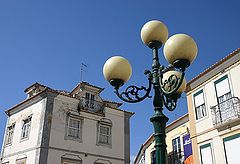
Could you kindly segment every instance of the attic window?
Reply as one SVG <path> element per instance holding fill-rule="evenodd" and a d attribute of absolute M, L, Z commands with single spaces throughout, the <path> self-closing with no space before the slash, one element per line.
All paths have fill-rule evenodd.
<path fill-rule="evenodd" d="M 86 92 L 85 96 L 86 100 L 85 103 L 85 107 L 88 107 L 94 109 L 94 103 L 95 95 L 91 94 L 87 92 Z"/>

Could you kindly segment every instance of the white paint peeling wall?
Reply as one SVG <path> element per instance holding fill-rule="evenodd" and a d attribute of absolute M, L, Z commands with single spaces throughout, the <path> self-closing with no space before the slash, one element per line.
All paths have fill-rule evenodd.
<path fill-rule="evenodd" d="M 9 164 L 16 163 L 16 159 L 27 158 L 26 164 L 48 163 L 50 164 L 61 163 L 62 158 L 69 159 L 73 159 L 81 160 L 83 164 L 88 164 L 96 162 L 110 164 L 125 164 L 130 163 L 129 136 L 129 119 L 132 114 L 124 111 L 107 107 L 104 108 L 104 115 L 87 112 L 82 110 L 78 111 L 80 100 L 63 95 L 47 91 L 41 96 L 47 96 L 47 98 L 43 98 L 40 96 L 34 97 L 28 101 L 10 110 L 11 114 L 7 126 L 8 126 L 15 122 L 15 125 L 12 144 L 3 146 L 3 150 L 1 154 L 3 158 L 2 162 L 9 162 Z M 66 135 L 67 116 L 69 116 L 69 112 L 82 120 L 82 140 L 71 140 Z M 111 127 L 111 144 L 102 146 L 97 141 L 97 136 L 98 122 L 104 119 L 108 120 L 112 126 Z M 21 139 L 23 120 L 27 119 L 31 115 L 31 122 L 30 131 L 28 139 L 22 140 Z M 96 95 L 96 99 L 100 102 L 103 102 L 99 95 Z"/>
<path fill-rule="evenodd" d="M 2 154 L 3 157 L 6 156 L 3 160 L 3 162 L 8 160 L 10 164 L 12 163 L 16 163 L 16 159 L 27 157 L 27 164 L 31 164 L 35 163 L 36 147 L 39 147 L 38 142 L 40 126 L 40 121 L 43 116 L 45 108 L 45 103 L 46 99 L 44 99 L 10 116 L 8 121 L 7 126 L 13 124 L 11 123 L 15 123 L 14 136 L 13 134 L 12 144 L 8 146 L 4 146 Z M 30 131 L 28 139 L 21 140 L 21 136 L 22 130 L 23 120 L 29 116 L 32 115 Z"/>
<path fill-rule="evenodd" d="M 53 148 L 49 151 L 48 158 L 48 163 L 60 163 L 61 157 L 65 154 L 70 154 L 79 156 L 82 159 L 83 163 L 94 163 L 95 160 L 101 159 L 109 161 L 112 163 L 117 164 L 124 163 L 124 113 L 123 111 L 107 108 L 105 108 L 105 117 L 80 111 L 80 116 L 83 120 L 82 131 L 82 142 L 64 139 L 65 135 L 66 120 L 67 112 L 71 112 L 77 114 L 77 108 L 79 101 L 75 99 L 59 95 L 55 98 L 54 103 L 53 109 L 51 130 L 50 137 L 50 147 Z M 112 120 L 112 142 L 111 146 L 97 146 L 97 124 L 102 118 L 106 118 Z"/>

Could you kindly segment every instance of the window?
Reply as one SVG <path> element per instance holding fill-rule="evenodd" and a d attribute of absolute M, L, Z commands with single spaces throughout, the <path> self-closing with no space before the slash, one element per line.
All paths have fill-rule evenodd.
<path fill-rule="evenodd" d="M 112 124 L 111 120 L 104 118 L 102 118 L 97 124 L 97 145 L 103 146 L 107 146 L 111 148 L 112 140 Z"/>
<path fill-rule="evenodd" d="M 216 81 L 214 82 L 216 90 L 217 97 L 218 101 L 218 103 L 220 103 L 227 100 L 232 97 L 230 88 L 228 78 L 228 76 L 226 75 Z"/>
<path fill-rule="evenodd" d="M 92 93 L 90 99 L 90 108 L 92 108 L 93 110 L 94 106 L 94 101 L 95 97 Z"/>
<path fill-rule="evenodd" d="M 69 138 L 72 139 L 76 139 L 81 141 L 82 135 L 81 137 L 82 133 L 81 135 L 82 125 L 82 119 L 76 116 L 68 115 L 67 118 L 66 136 L 69 140 Z"/>
<path fill-rule="evenodd" d="M 98 144 L 105 145 L 111 145 L 111 126 L 112 125 L 108 124 L 99 123 L 98 128 Z"/>
<path fill-rule="evenodd" d="M 94 105 L 95 95 L 91 94 L 87 92 L 86 91 L 85 99 L 86 97 L 85 103 L 85 107 L 88 107 L 94 109 Z"/>
<path fill-rule="evenodd" d="M 156 150 L 155 150 L 151 152 L 151 164 L 156 164 Z"/>
<path fill-rule="evenodd" d="M 22 128 L 21 139 L 27 139 L 29 137 L 31 122 L 31 117 L 26 118 L 28 119 L 23 120 L 23 124 Z"/>
<path fill-rule="evenodd" d="M 225 163 L 232 164 L 239 163 L 239 159 L 240 145 L 240 134 L 236 134 L 232 136 L 230 136 L 228 137 L 223 139 L 224 143 L 225 152 L 226 160 L 227 162 Z"/>
<path fill-rule="evenodd" d="M 16 160 L 16 164 L 26 164 L 26 162 L 27 158 L 21 158 L 23 159 L 18 159 Z"/>
<path fill-rule="evenodd" d="M 232 118 L 234 118 L 235 114 L 234 107 L 234 103 L 233 101 L 231 92 L 229 83 L 228 76 L 226 75 L 222 77 L 221 78 L 214 82 L 215 86 L 217 99 L 218 103 L 218 107 L 216 111 L 215 112 L 219 113 L 219 117 L 217 117 L 217 122 L 223 122 L 228 120 Z"/>
<path fill-rule="evenodd" d="M 196 118 L 197 120 L 202 118 L 206 116 L 207 115 L 206 110 L 204 98 L 203 90 L 201 90 L 199 91 L 193 95 L 194 99 L 195 108 Z"/>
<path fill-rule="evenodd" d="M 176 164 L 180 163 L 181 157 L 181 146 L 180 137 L 178 137 L 172 140 L 173 152 L 173 160 L 174 162 L 172 163 Z"/>
<path fill-rule="evenodd" d="M 14 133 L 15 125 L 16 124 L 13 124 L 7 127 L 6 145 L 10 145 L 12 142 Z"/>
<path fill-rule="evenodd" d="M 213 160 L 211 146 L 210 144 L 208 144 L 200 146 L 201 163 L 204 164 L 213 164 Z"/>
<path fill-rule="evenodd" d="M 87 93 L 86 91 L 85 97 L 86 101 L 85 99 L 85 107 L 89 107 L 89 103 L 90 93 Z"/>

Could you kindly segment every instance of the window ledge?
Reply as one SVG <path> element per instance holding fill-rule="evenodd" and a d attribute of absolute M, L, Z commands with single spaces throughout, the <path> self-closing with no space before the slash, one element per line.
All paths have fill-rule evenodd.
<path fill-rule="evenodd" d="M 68 140 L 75 141 L 80 143 L 84 143 L 83 142 L 81 138 L 76 138 L 68 136 L 66 136 L 65 135 L 64 140 Z"/>
<path fill-rule="evenodd" d="M 29 137 L 24 137 L 26 138 L 22 138 L 21 137 L 20 142 L 23 142 L 29 139 Z"/>
<path fill-rule="evenodd" d="M 112 148 L 112 145 L 110 144 L 106 144 L 97 142 L 99 143 L 95 144 L 98 146 L 102 146 L 110 148 Z"/>

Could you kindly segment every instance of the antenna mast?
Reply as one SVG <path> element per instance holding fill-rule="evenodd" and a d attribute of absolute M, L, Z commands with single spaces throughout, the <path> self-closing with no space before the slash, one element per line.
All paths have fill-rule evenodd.
<path fill-rule="evenodd" d="M 80 74 L 80 80 L 82 83 L 83 77 L 83 72 L 86 72 L 85 68 L 87 68 L 87 65 L 83 63 L 81 63 Z"/>

